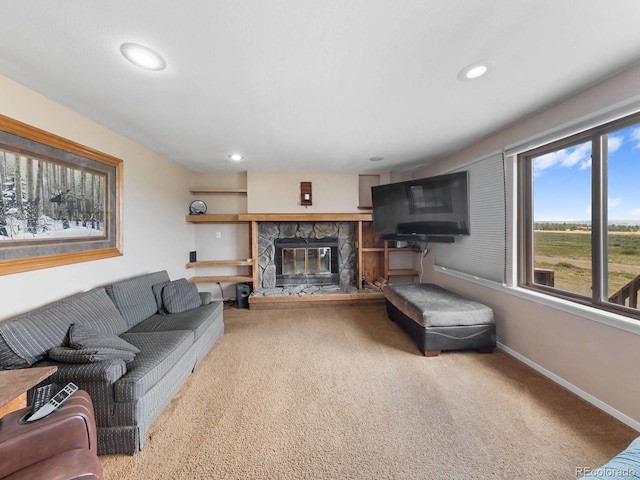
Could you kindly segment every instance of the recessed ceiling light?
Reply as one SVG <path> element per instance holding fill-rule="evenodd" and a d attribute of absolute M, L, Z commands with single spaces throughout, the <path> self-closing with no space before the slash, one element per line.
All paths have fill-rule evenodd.
<path fill-rule="evenodd" d="M 373 162 L 376 162 L 384 160 L 384 157 L 378 156 L 374 157 L 371 157 L 369 160 Z"/>
<path fill-rule="evenodd" d="M 150 70 L 162 70 L 166 67 L 166 63 L 162 56 L 153 50 L 145 46 L 139 44 L 126 42 L 119 47 L 122 55 L 135 65 Z"/>
<path fill-rule="evenodd" d="M 457 77 L 461 81 L 467 81 L 474 80 L 484 75 L 488 72 L 489 68 L 488 64 L 484 63 L 477 63 L 470 65 L 461 70 Z"/>
<path fill-rule="evenodd" d="M 228 155 L 228 158 L 234 161 L 240 161 L 244 159 L 244 158 L 241 154 L 236 153 Z"/>

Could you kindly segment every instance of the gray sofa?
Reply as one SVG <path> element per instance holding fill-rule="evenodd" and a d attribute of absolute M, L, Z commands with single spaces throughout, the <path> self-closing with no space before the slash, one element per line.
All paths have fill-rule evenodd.
<path fill-rule="evenodd" d="M 166 270 L 135 277 L 71 296 L 0 322 L 0 367 L 7 369 L 57 365 L 58 371 L 43 383 L 55 382 L 61 387 L 71 381 L 90 394 L 95 410 L 99 454 L 133 453 L 142 450 L 147 430 L 193 370 L 224 332 L 223 305 L 220 301 L 211 302 L 209 293 L 198 293 L 196 288 L 182 279 L 171 283 Z"/>

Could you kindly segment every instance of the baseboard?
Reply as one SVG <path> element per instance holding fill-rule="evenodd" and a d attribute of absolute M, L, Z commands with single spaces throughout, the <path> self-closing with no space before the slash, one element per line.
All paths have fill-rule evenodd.
<path fill-rule="evenodd" d="M 498 341 L 497 348 L 514 357 L 556 383 L 562 386 L 578 396 L 588 402 L 612 416 L 618 420 L 639 432 L 640 432 L 640 423 L 591 395 L 562 378 L 508 347 Z"/>

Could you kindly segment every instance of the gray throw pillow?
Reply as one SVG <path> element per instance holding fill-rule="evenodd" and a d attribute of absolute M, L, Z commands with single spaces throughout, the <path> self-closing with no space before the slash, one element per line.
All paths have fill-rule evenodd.
<path fill-rule="evenodd" d="M 68 345 L 75 349 L 112 349 L 119 350 L 136 354 L 140 352 L 138 348 L 117 336 L 94 330 L 80 324 L 73 324 L 69 327 L 68 338 Z"/>
<path fill-rule="evenodd" d="M 48 355 L 51 360 L 67 363 L 91 363 L 114 359 L 121 359 L 128 363 L 135 358 L 135 353 L 126 351 L 109 348 L 76 349 L 69 347 L 54 347 L 49 350 Z"/>
<path fill-rule="evenodd" d="M 163 288 L 172 282 L 170 281 L 167 281 L 152 285 L 152 291 L 154 295 L 158 309 L 158 314 L 166 315 L 168 312 L 165 307 L 162 300 L 162 292 Z"/>
<path fill-rule="evenodd" d="M 180 279 L 167 284 L 162 290 L 162 297 L 163 305 L 169 313 L 179 313 L 202 306 L 202 301 L 197 288 L 194 284 L 190 284 L 186 279 Z"/>

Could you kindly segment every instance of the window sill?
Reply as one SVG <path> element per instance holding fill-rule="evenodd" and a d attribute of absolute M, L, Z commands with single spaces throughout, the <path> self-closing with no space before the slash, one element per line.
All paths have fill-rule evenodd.
<path fill-rule="evenodd" d="M 640 322 L 618 314 L 604 311 L 591 307 L 519 287 L 509 286 L 452 270 L 443 267 L 435 266 L 436 271 L 477 284 L 511 295 L 527 300 L 532 301 L 557 310 L 574 315 L 634 334 L 640 335 Z"/>

